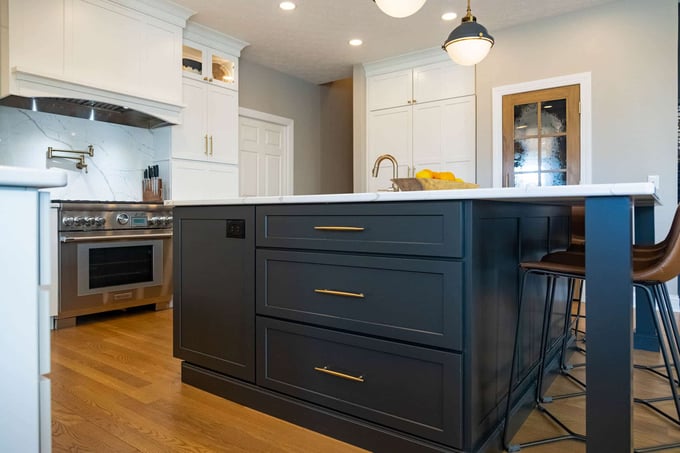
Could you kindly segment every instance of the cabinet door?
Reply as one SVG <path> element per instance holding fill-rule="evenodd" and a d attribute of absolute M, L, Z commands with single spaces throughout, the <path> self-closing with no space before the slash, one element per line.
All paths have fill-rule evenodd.
<path fill-rule="evenodd" d="M 408 69 L 369 77 L 367 80 L 367 105 L 369 111 L 411 104 L 412 98 L 412 69 Z"/>
<path fill-rule="evenodd" d="M 98 1 L 73 0 L 71 9 L 66 9 L 66 32 L 65 47 L 70 50 L 66 57 L 66 76 L 72 80 L 85 81 L 94 86 L 121 92 L 135 92 L 141 68 L 139 55 L 141 51 L 139 46 L 143 36 L 143 25 L 134 15 L 132 10 L 109 3 Z M 94 35 L 98 39 L 86 39 Z"/>
<path fill-rule="evenodd" d="M 231 55 L 219 53 L 213 50 L 208 56 L 209 72 L 208 77 L 212 82 L 229 88 L 234 90 L 238 90 L 237 63 L 239 59 Z"/>
<path fill-rule="evenodd" d="M 413 69 L 413 103 L 416 104 L 462 96 L 471 95 L 475 93 L 474 67 L 457 65 L 451 61 L 447 61 L 421 66 Z"/>
<path fill-rule="evenodd" d="M 469 182 L 475 182 L 476 178 L 475 127 L 475 96 L 468 96 L 423 104 L 418 104 L 413 107 L 413 164 L 416 171 L 428 168 L 437 171 L 452 171 L 459 177 Z"/>
<path fill-rule="evenodd" d="M 63 43 L 61 39 L 55 39 L 64 35 L 64 2 L 52 0 L 36 0 L 29 2 L 22 0 L 9 0 L 9 38 L 11 49 L 9 67 L 17 67 L 46 74 L 63 75 L 64 57 Z"/>
<path fill-rule="evenodd" d="M 183 82 L 183 102 L 185 107 L 182 113 L 182 123 L 173 127 L 172 136 L 172 153 L 173 157 L 201 160 L 207 160 L 209 157 L 209 144 L 207 128 L 207 118 L 206 97 L 207 85 L 201 82 L 185 78 Z"/>
<path fill-rule="evenodd" d="M 207 123 L 209 156 L 211 160 L 225 163 L 238 164 L 238 92 L 209 84 L 207 84 L 207 96 L 206 100 L 207 114 Z"/>
<path fill-rule="evenodd" d="M 182 73 L 176 63 L 179 59 L 182 36 L 181 31 L 178 27 L 156 20 L 149 18 L 144 29 L 144 38 L 145 45 L 141 50 L 141 75 L 138 88 L 144 92 L 146 97 L 180 103 L 182 98 Z"/>
<path fill-rule="evenodd" d="M 214 207 L 175 207 L 174 248 L 175 252 L 174 269 L 174 302 L 175 306 L 174 325 L 174 355 L 196 365 L 242 379 L 254 382 L 254 362 L 255 358 L 254 341 L 254 236 L 253 231 L 254 207 L 226 206 Z M 227 237 L 228 222 L 241 221 L 245 237 Z"/>
<path fill-rule="evenodd" d="M 396 158 L 398 163 L 398 177 L 408 177 L 409 170 L 412 158 L 412 106 L 369 112 L 368 120 L 367 175 L 367 191 L 371 192 L 391 188 L 391 179 L 393 175 L 392 166 L 390 160 L 383 160 L 380 166 L 378 178 L 372 177 L 370 173 L 377 158 L 383 154 L 390 154 Z"/>
<path fill-rule="evenodd" d="M 238 196 L 239 181 L 238 167 L 234 165 L 178 159 L 174 159 L 171 166 L 171 177 L 170 198 L 174 200 L 208 200 L 232 198 Z"/>

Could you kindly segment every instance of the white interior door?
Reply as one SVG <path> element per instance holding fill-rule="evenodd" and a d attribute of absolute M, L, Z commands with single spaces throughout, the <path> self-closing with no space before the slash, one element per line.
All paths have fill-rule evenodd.
<path fill-rule="evenodd" d="M 287 194 L 287 171 L 289 155 L 287 135 L 287 126 L 273 122 L 249 117 L 241 116 L 239 130 L 239 146 L 240 192 L 241 196 L 279 196 Z"/>

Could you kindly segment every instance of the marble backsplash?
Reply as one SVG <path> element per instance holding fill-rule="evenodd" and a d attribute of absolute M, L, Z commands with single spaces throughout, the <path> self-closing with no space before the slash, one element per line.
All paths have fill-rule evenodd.
<path fill-rule="evenodd" d="M 143 170 L 154 163 L 156 135 L 165 133 L 162 128 L 154 131 L 145 129 L 87 120 L 83 119 L 0 106 L 0 165 L 37 168 L 59 168 L 65 170 L 68 176 L 67 187 L 51 189 L 52 199 L 138 201 L 142 200 L 142 186 Z M 74 150 L 86 150 L 89 144 L 94 145 L 94 157 L 86 156 L 87 171 L 76 169 L 76 160 L 60 159 L 47 159 L 47 148 Z"/>

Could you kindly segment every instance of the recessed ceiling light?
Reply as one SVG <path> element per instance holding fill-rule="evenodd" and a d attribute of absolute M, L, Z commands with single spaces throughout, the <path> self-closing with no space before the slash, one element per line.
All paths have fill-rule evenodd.
<path fill-rule="evenodd" d="M 458 17 L 456 13 L 454 12 L 447 12 L 443 14 L 442 13 L 441 19 L 445 21 L 450 21 L 455 19 Z"/>
<path fill-rule="evenodd" d="M 282 10 L 286 10 L 287 11 L 292 10 L 296 8 L 296 4 L 291 1 L 282 1 L 279 6 Z"/>
<path fill-rule="evenodd" d="M 360 39 L 351 39 L 349 42 L 350 45 L 353 46 L 361 46 L 363 43 L 364 42 Z"/>

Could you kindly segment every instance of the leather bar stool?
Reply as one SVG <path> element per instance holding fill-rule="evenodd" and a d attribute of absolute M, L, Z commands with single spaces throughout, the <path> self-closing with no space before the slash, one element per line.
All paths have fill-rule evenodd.
<path fill-rule="evenodd" d="M 506 410 L 506 421 L 503 436 L 504 446 L 509 451 L 517 451 L 522 448 L 565 440 L 585 440 L 585 436 L 573 432 L 544 407 L 544 401 L 541 395 L 546 362 L 546 350 L 549 331 L 549 320 L 553 306 L 555 281 L 562 276 L 572 282 L 576 280 L 585 280 L 585 254 L 577 246 L 562 252 L 550 253 L 537 262 L 524 262 L 519 265 L 524 271 L 518 307 L 518 322 L 516 328 Z M 680 336 L 665 283 L 680 274 L 680 205 L 678 205 L 669 233 L 663 241 L 651 246 L 634 246 L 632 250 L 633 260 L 633 284 L 644 291 L 651 312 L 655 314 L 658 307 L 659 318 L 652 316 L 664 363 L 666 375 L 660 374 L 668 380 L 672 396 L 645 400 L 636 398 L 636 402 L 644 404 L 669 420 L 680 425 L 680 402 L 678 398 L 677 381 L 673 377 L 673 369 L 680 378 Z M 545 275 L 549 281 L 544 310 L 539 362 L 536 390 L 534 396 L 536 407 L 559 425 L 567 434 L 516 445 L 510 445 L 507 437 L 514 385 L 514 373 L 517 357 L 520 332 L 520 324 L 524 292 L 527 277 L 532 274 Z M 657 408 L 654 403 L 673 399 L 677 418 Z M 680 447 L 680 442 L 635 450 L 640 453 Z"/>

